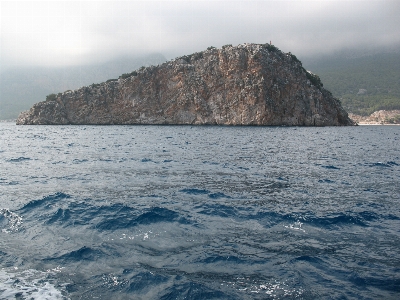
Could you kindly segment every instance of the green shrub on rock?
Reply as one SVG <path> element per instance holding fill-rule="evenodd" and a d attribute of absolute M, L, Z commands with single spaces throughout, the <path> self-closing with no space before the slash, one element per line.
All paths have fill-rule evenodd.
<path fill-rule="evenodd" d="M 306 74 L 307 78 L 314 86 L 318 88 L 322 88 L 323 86 L 323 85 L 319 76 L 309 71 L 307 71 Z"/>
<path fill-rule="evenodd" d="M 56 100 L 57 96 L 57 95 L 53 93 L 46 96 L 46 101 L 52 101 Z"/>

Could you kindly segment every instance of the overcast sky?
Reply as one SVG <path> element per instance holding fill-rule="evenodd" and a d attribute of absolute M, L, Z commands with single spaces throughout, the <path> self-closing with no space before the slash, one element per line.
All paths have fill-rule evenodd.
<path fill-rule="evenodd" d="M 209 46 L 220 47 L 225 44 L 258 43 L 272 43 L 285 52 L 291 52 L 300 57 L 332 52 L 347 48 L 383 47 L 400 45 L 400 0 L 331 0 L 322 0 L 316 1 L 304 0 L 244 1 L 73 1 L 1 1 L 0 50 L 1 68 L 18 65 L 29 65 L 58 66 L 100 63 L 124 55 L 136 55 L 158 52 L 170 59 L 182 55 L 204 50 Z"/>

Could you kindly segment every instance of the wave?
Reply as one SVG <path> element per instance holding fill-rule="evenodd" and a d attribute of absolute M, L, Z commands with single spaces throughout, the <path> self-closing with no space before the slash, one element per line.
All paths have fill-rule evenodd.
<path fill-rule="evenodd" d="M 216 216 L 228 218 L 229 217 L 236 217 L 240 216 L 240 212 L 238 210 L 231 206 L 220 204 L 201 204 L 201 205 L 194 207 L 199 209 L 198 213 L 211 216 Z"/>
<path fill-rule="evenodd" d="M 12 162 L 13 163 L 27 161 L 31 160 L 31 158 L 27 157 L 20 157 L 16 158 L 12 158 L 7 160 L 8 162 Z"/>
<path fill-rule="evenodd" d="M 340 170 L 340 168 L 333 165 L 325 165 L 321 167 L 323 167 L 323 168 L 335 170 Z"/>
<path fill-rule="evenodd" d="M 16 181 L 11 180 L 11 181 L 5 178 L 0 178 L 0 185 L 19 185 L 19 183 L 20 182 Z"/>
<path fill-rule="evenodd" d="M 400 165 L 393 161 L 389 161 L 385 163 L 384 162 L 380 162 L 372 163 L 368 164 L 368 166 L 373 167 L 377 167 L 390 168 L 394 166 L 398 166 Z"/>
<path fill-rule="evenodd" d="M 74 164 L 79 164 L 84 163 L 89 161 L 86 159 L 75 159 L 71 162 Z"/>
<path fill-rule="evenodd" d="M 342 213 L 337 215 L 317 218 L 315 217 L 311 217 L 307 218 L 307 223 L 310 223 L 314 225 L 318 225 L 322 227 L 326 227 L 336 225 L 353 225 L 366 226 L 366 224 L 361 217 L 352 215 L 342 214 Z"/>
<path fill-rule="evenodd" d="M 90 201 L 77 201 L 68 194 L 60 192 L 43 197 L 38 200 L 33 200 L 14 213 L 3 209 L 0 213 L 3 219 L 1 224 L 4 228 L 7 221 L 13 230 L 21 227 L 23 217 L 28 221 L 42 220 L 46 225 L 56 225 L 64 227 L 73 226 L 85 226 L 99 230 L 115 230 L 131 228 L 136 226 L 154 224 L 163 222 L 168 223 L 191 224 L 195 226 L 195 222 L 186 213 L 158 206 L 142 209 L 135 208 L 119 203 L 99 206 L 90 204 Z M 298 213 L 284 213 L 259 209 L 255 210 L 247 207 L 215 202 L 207 203 L 202 203 L 193 207 L 197 214 L 227 218 L 233 218 L 237 220 L 256 220 L 264 226 L 270 227 L 282 223 L 286 225 L 301 221 L 304 226 L 313 226 L 330 228 L 336 226 L 356 226 L 367 227 L 372 222 L 386 219 L 393 220 L 398 218 L 393 214 L 380 214 L 370 211 L 329 213 L 325 215 L 317 215 L 313 212 L 309 211 Z M 228 199 L 231 197 L 221 192 L 214 193 L 206 189 L 187 188 L 179 191 L 191 195 L 206 195 L 212 199 Z"/>
<path fill-rule="evenodd" d="M 10 269 L 0 269 L 0 283 L 1 299 L 52 299 L 56 300 L 61 299 L 68 299 L 65 295 L 66 293 L 55 281 L 52 277 L 57 270 L 48 270 L 47 272 L 43 272 L 31 269 L 21 271 L 16 268 Z"/>
<path fill-rule="evenodd" d="M 151 162 L 156 163 L 156 162 L 151 159 L 147 158 L 144 158 L 140 161 L 143 163 Z"/>
<path fill-rule="evenodd" d="M 205 189 L 191 188 L 187 188 L 185 189 L 181 189 L 180 192 L 190 195 L 208 195 L 209 198 L 214 199 L 227 198 L 231 198 L 231 197 L 221 192 L 210 192 L 212 191 Z"/>
<path fill-rule="evenodd" d="M 193 188 L 186 188 L 188 189 L 183 189 L 179 191 L 190 195 L 198 195 L 207 194 L 211 192 L 209 190 Z"/>
<path fill-rule="evenodd" d="M 348 280 L 357 286 L 362 287 L 373 287 L 393 292 L 400 292 L 400 278 L 380 278 L 366 277 L 362 277 L 357 274 L 353 274 Z"/>
<path fill-rule="evenodd" d="M 138 272 L 140 273 L 136 274 L 130 278 L 129 282 L 130 282 L 127 288 L 127 292 L 131 293 L 135 293 L 139 292 L 144 293 L 148 292 L 156 286 L 158 286 L 167 283 L 169 280 L 169 278 L 158 274 L 155 274 L 151 272 Z"/>
<path fill-rule="evenodd" d="M 7 233 L 16 232 L 22 229 L 22 223 L 23 225 L 22 217 L 19 215 L 13 212 L 8 209 L 2 208 L 4 209 L 0 209 L 0 227 L 2 232 Z"/>
<path fill-rule="evenodd" d="M 67 194 L 61 192 L 57 192 L 57 193 L 50 195 L 46 196 L 39 200 L 33 200 L 29 202 L 19 210 L 23 212 L 28 212 L 38 207 L 40 207 L 44 205 L 48 205 L 53 204 L 53 203 L 63 199 L 67 199 L 71 198 L 71 196 Z"/>
<path fill-rule="evenodd" d="M 232 299 L 232 296 L 221 291 L 213 289 L 205 285 L 193 282 L 184 282 L 186 283 L 177 284 L 167 289 L 165 294 L 160 298 L 161 300 L 172 299 Z"/>
<path fill-rule="evenodd" d="M 158 223 L 163 222 L 176 222 L 182 224 L 188 224 L 192 223 L 191 221 L 177 212 L 166 208 L 158 207 L 154 207 L 150 208 L 138 213 L 138 211 L 127 207 L 118 205 L 114 205 L 107 215 L 103 214 L 98 222 L 96 222 L 95 228 L 101 230 L 113 230 L 130 228 L 141 224 L 146 225 Z"/>
<path fill-rule="evenodd" d="M 371 225 L 369 223 L 384 220 L 397 220 L 398 218 L 392 214 L 378 214 L 371 211 L 349 212 L 330 213 L 325 215 L 317 215 L 313 212 L 309 211 L 294 213 L 282 213 L 275 211 L 249 209 L 247 206 L 230 205 L 219 203 L 202 203 L 194 207 L 194 208 L 198 214 L 206 215 L 245 221 L 250 220 L 254 220 L 266 227 L 271 227 L 280 224 L 284 224 L 286 228 L 297 229 L 303 231 L 304 227 L 298 226 L 295 224 L 301 224 L 307 226 L 311 226 L 323 228 L 331 228 L 337 226 L 341 227 L 352 226 L 357 226 L 366 227 Z"/>
<path fill-rule="evenodd" d="M 80 249 L 68 252 L 68 253 L 59 256 L 48 258 L 46 258 L 45 261 L 54 261 L 54 260 L 58 261 L 63 264 L 71 262 L 93 261 L 95 261 L 102 257 L 106 255 L 102 250 L 90 248 L 90 247 L 83 246 Z"/>
<path fill-rule="evenodd" d="M 224 263 L 228 263 L 239 264 L 249 262 L 236 256 L 232 255 L 226 256 L 216 255 L 214 256 L 210 256 L 204 259 L 201 259 L 197 261 L 201 263 L 211 264 L 220 263 L 218 262 Z"/>
<path fill-rule="evenodd" d="M 177 211 L 157 206 L 140 210 L 119 203 L 99 206 L 90 204 L 90 201 L 75 201 L 70 195 L 60 192 L 44 197 L 39 200 L 35 200 L 31 201 L 20 209 L 18 213 L 26 217 L 26 219 L 32 222 L 36 222 L 40 220 L 46 225 L 56 225 L 64 227 L 85 226 L 99 230 L 112 230 L 125 229 L 140 225 L 146 225 L 164 222 L 186 224 L 190 224 L 193 222 Z"/>

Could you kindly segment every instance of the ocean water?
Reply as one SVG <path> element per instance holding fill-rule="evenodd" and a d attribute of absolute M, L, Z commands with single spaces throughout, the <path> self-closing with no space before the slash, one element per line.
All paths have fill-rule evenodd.
<path fill-rule="evenodd" d="M 19 126 L 9 123 L 0 123 L 0 299 L 400 299 L 400 126 L 373 126 L 308 128 L 290 127 L 93 126 Z"/>

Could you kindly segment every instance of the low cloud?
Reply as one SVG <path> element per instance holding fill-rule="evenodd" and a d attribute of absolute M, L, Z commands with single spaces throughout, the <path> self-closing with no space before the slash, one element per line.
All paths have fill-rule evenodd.
<path fill-rule="evenodd" d="M 48 2 L 1 2 L 0 53 L 2 66 L 33 65 L 53 66 L 78 65 L 103 62 L 121 55 L 138 55 L 155 52 L 159 52 L 170 58 L 185 54 L 203 50 L 209 46 L 219 47 L 225 44 L 237 44 L 249 42 L 266 43 L 270 41 L 282 50 L 302 56 L 328 53 L 344 49 L 355 49 L 373 47 L 387 47 L 400 45 L 400 7 L 397 0 L 361 1 L 285 1 L 164 1 Z"/>

